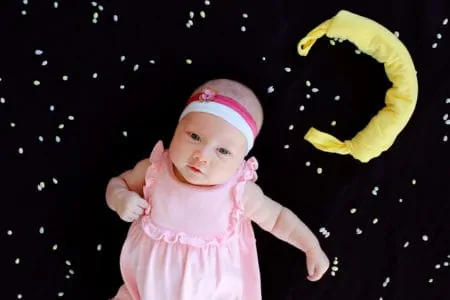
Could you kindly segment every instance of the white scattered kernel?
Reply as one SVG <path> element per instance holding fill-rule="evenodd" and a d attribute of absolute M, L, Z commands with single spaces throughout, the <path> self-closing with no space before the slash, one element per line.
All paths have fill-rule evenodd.
<path fill-rule="evenodd" d="M 0 103 L 4 104 L 5 102 L 6 104 L 6 99 L 3 97 L 0 98 Z"/>
<path fill-rule="evenodd" d="M 450 125 L 450 120 L 446 120 L 445 123 L 446 125 Z"/>
<path fill-rule="evenodd" d="M 317 88 L 312 88 L 312 92 L 315 93 L 319 92 L 319 89 Z"/>
<path fill-rule="evenodd" d="M 57 179 L 53 177 L 52 180 L 52 181 L 54 184 L 58 184 L 58 180 Z"/>
<path fill-rule="evenodd" d="M 22 299 L 22 294 L 18 294 L 17 297 L 17 299 Z"/>
<path fill-rule="evenodd" d="M 412 179 L 412 185 L 416 185 L 416 179 Z"/>
<path fill-rule="evenodd" d="M 71 262 L 68 260 L 67 259 L 65 263 L 67 264 L 65 265 L 71 266 Z"/>
<path fill-rule="evenodd" d="M 333 120 L 331 123 L 331 126 L 335 126 L 336 125 L 336 121 Z"/>
<path fill-rule="evenodd" d="M 95 19 L 97 19 L 99 15 L 98 12 L 94 12 L 93 17 Z"/>
<path fill-rule="evenodd" d="M 123 136 L 127 137 L 128 134 L 127 131 L 124 131 L 122 132 Z"/>
<path fill-rule="evenodd" d="M 126 87 L 124 85 L 120 85 L 119 89 L 120 88 L 122 90 Z"/>
<path fill-rule="evenodd" d="M 335 276 L 337 274 L 333 271 L 332 271 L 329 273 L 333 276 Z"/>
<path fill-rule="evenodd" d="M 35 49 L 35 54 L 38 55 L 42 55 L 43 54 L 43 50 L 37 49 L 36 51 Z"/>
<path fill-rule="evenodd" d="M 376 217 L 373 221 L 373 225 L 374 224 L 378 223 L 378 219 Z"/>
<path fill-rule="evenodd" d="M 443 264 L 446 268 L 447 267 L 449 266 L 449 263 L 445 261 Z"/>
<path fill-rule="evenodd" d="M 41 64 L 42 66 L 46 66 L 48 63 L 47 59 L 46 61 L 45 59 Z"/>
<path fill-rule="evenodd" d="M 294 125 L 291 124 L 289 127 L 289 130 L 293 130 L 294 126 Z"/>
<path fill-rule="evenodd" d="M 50 105 L 49 109 L 50 111 L 54 111 L 55 108 L 54 105 Z"/>
<path fill-rule="evenodd" d="M 26 15 L 27 13 L 27 11 L 26 10 L 22 10 L 21 13 L 22 15 Z"/>
<path fill-rule="evenodd" d="M 114 22 L 118 22 L 118 17 L 119 16 L 115 15 L 113 17 Z"/>
<path fill-rule="evenodd" d="M 359 227 L 358 229 L 357 227 L 356 232 L 358 235 L 362 234 L 362 231 Z"/>
<path fill-rule="evenodd" d="M 68 79 L 68 76 L 66 75 L 65 75 L 61 78 L 65 81 L 69 80 Z"/>
<path fill-rule="evenodd" d="M 266 57 L 263 56 L 262 59 L 264 61 L 266 61 Z"/>
<path fill-rule="evenodd" d="M 311 83 L 308 79 L 306 82 L 306 86 L 310 87 L 311 85 Z"/>
<path fill-rule="evenodd" d="M 21 146 L 18 150 L 19 154 L 23 154 L 24 151 L 22 147 Z"/>
<path fill-rule="evenodd" d="M 123 54 L 120 58 L 121 63 L 122 62 L 125 61 L 126 58 Z"/>
<path fill-rule="evenodd" d="M 443 25 L 447 25 L 448 23 L 448 18 L 445 18 L 442 23 Z"/>
<path fill-rule="evenodd" d="M 94 18 L 93 20 L 92 18 L 92 23 L 97 24 L 98 23 L 98 19 Z"/>
<path fill-rule="evenodd" d="M 206 15 L 204 11 L 200 11 L 200 15 L 203 19 L 204 17 L 205 19 Z"/>
<path fill-rule="evenodd" d="M 95 7 L 97 6 L 97 2 L 93 2 L 95 1 L 91 2 L 91 5 Z"/>
<path fill-rule="evenodd" d="M 61 142 L 61 138 L 59 136 L 55 136 L 55 140 L 58 144 L 59 143 Z"/>
<path fill-rule="evenodd" d="M 322 174 L 323 171 L 322 168 L 318 167 L 320 168 L 317 168 L 317 172 L 318 174 Z"/>
<path fill-rule="evenodd" d="M 39 86 L 40 85 L 40 81 L 38 80 L 34 80 L 33 83 L 35 86 Z"/>
<path fill-rule="evenodd" d="M 311 98 L 311 95 L 310 94 L 306 94 L 306 98 L 309 99 Z"/>
<path fill-rule="evenodd" d="M 155 60 L 150 60 L 149 63 L 151 64 L 155 64 Z"/>
<path fill-rule="evenodd" d="M 399 37 L 400 33 L 397 31 L 394 32 L 395 36 Z"/>
<path fill-rule="evenodd" d="M 246 31 L 246 27 L 245 26 L 241 26 L 241 31 L 244 32 Z"/>
<path fill-rule="evenodd" d="M 54 2 L 54 4 L 53 2 L 54 8 L 58 8 L 58 4 L 59 6 L 58 2 Z"/>
<path fill-rule="evenodd" d="M 291 72 L 291 68 L 289 67 L 287 67 L 283 69 L 287 72 Z"/>
<path fill-rule="evenodd" d="M 69 120 L 74 120 L 74 116 L 70 115 L 68 117 Z"/>
<path fill-rule="evenodd" d="M 448 140 L 448 136 L 446 135 L 444 135 L 443 140 L 445 142 L 449 141 Z"/>
<path fill-rule="evenodd" d="M 334 46 L 336 43 L 334 40 L 331 39 L 329 40 L 330 44 Z"/>
<path fill-rule="evenodd" d="M 59 292 L 58 295 L 58 297 L 63 297 L 64 295 L 64 293 L 63 292 Z"/>
<path fill-rule="evenodd" d="M 340 100 L 340 96 L 338 95 L 336 95 L 334 99 L 336 101 Z"/>
<path fill-rule="evenodd" d="M 189 12 L 189 16 L 191 19 L 194 18 L 194 13 L 195 12 L 191 11 Z"/>
<path fill-rule="evenodd" d="M 440 269 L 441 265 L 440 267 L 440 264 L 436 264 L 435 267 L 436 269 Z"/>
<path fill-rule="evenodd" d="M 186 59 L 186 63 L 190 65 L 191 63 L 192 65 L 192 60 L 190 59 Z"/>
<path fill-rule="evenodd" d="M 208 6 L 210 5 L 210 1 L 209 0 L 205 0 L 204 3 L 207 7 Z"/>
<path fill-rule="evenodd" d="M 326 231 L 327 230 L 323 227 L 322 226 L 319 230 L 320 233 L 325 233 Z"/>
<path fill-rule="evenodd" d="M 427 235 L 423 235 L 422 238 L 423 241 L 428 241 L 428 236 Z"/>
<path fill-rule="evenodd" d="M 20 258 L 16 258 L 15 263 L 15 264 L 19 264 L 20 262 Z"/>
<path fill-rule="evenodd" d="M 288 149 L 289 147 L 290 146 L 286 144 L 285 146 L 284 144 L 284 149 Z"/>
<path fill-rule="evenodd" d="M 274 87 L 273 86 L 269 86 L 267 90 L 268 93 L 273 93 L 274 91 Z"/>
<path fill-rule="evenodd" d="M 326 232 L 324 236 L 326 238 L 328 238 L 330 236 L 330 232 Z"/>
<path fill-rule="evenodd" d="M 13 121 L 12 123 L 11 121 L 10 126 L 14 128 L 16 125 Z"/>
<path fill-rule="evenodd" d="M 99 11 L 103 11 L 104 9 L 102 5 L 99 5 L 98 7 Z"/>
<path fill-rule="evenodd" d="M 308 161 L 304 164 L 308 167 L 312 164 L 310 163 L 312 162 Z"/>
<path fill-rule="evenodd" d="M 28 0 L 24 0 L 22 1 L 24 5 L 27 5 L 28 4 Z"/>
<path fill-rule="evenodd" d="M 44 227 L 41 226 L 39 230 L 39 233 L 42 234 L 44 233 Z"/>
<path fill-rule="evenodd" d="M 432 48 L 437 48 L 437 44 L 438 45 L 436 42 L 432 44 Z"/>
<path fill-rule="evenodd" d="M 244 18 L 248 18 L 248 14 L 247 13 L 243 13 L 242 16 Z"/>
<path fill-rule="evenodd" d="M 102 246 L 103 245 L 99 244 L 97 246 L 97 251 L 101 251 L 102 250 Z"/>
<path fill-rule="evenodd" d="M 450 98 L 447 98 L 446 100 L 446 104 L 450 104 Z"/>
<path fill-rule="evenodd" d="M 433 281 L 433 278 L 431 278 L 427 281 L 430 283 L 433 283 L 434 279 Z"/>
<path fill-rule="evenodd" d="M 64 127 L 64 123 L 63 125 L 62 123 L 58 125 L 59 130 L 60 129 L 63 129 Z"/>
<path fill-rule="evenodd" d="M 448 113 L 444 114 L 443 119 L 444 121 L 448 119 L 448 114 L 446 114 Z"/>
<path fill-rule="evenodd" d="M 11 236 L 13 233 L 11 230 L 8 230 L 7 233 L 7 235 Z"/>
<path fill-rule="evenodd" d="M 300 105 L 299 109 L 300 111 L 304 111 L 305 107 L 302 105 Z"/>
<path fill-rule="evenodd" d="M 357 209 L 356 208 L 352 208 L 350 211 L 351 215 L 352 214 L 356 213 Z"/>
<path fill-rule="evenodd" d="M 339 269 L 337 266 L 333 266 L 332 265 L 331 270 L 336 271 L 340 270 Z"/>
<path fill-rule="evenodd" d="M 356 48 L 355 53 L 359 55 L 360 53 L 361 55 L 361 52 L 358 48 L 357 50 Z"/>
<path fill-rule="evenodd" d="M 442 37 L 442 36 L 439 32 L 437 35 L 437 39 L 441 39 Z"/>
<path fill-rule="evenodd" d="M 70 279 L 70 275 L 66 275 L 66 277 L 65 275 L 66 279 Z"/>
<path fill-rule="evenodd" d="M 139 69 L 139 65 L 137 64 L 135 64 L 133 68 L 134 71 L 137 71 Z"/>
<path fill-rule="evenodd" d="M 56 251 L 58 249 L 58 245 L 56 243 L 54 246 L 53 244 L 52 250 Z"/>
<path fill-rule="evenodd" d="M 398 201 L 401 203 L 403 202 L 403 199 L 401 198 L 400 197 Z"/>
<path fill-rule="evenodd" d="M 69 273 L 72 275 L 74 275 L 74 271 L 71 269 L 69 269 Z"/>

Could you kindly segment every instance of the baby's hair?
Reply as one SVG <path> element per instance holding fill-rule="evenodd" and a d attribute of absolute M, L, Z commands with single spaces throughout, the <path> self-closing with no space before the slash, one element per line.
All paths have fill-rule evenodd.
<path fill-rule="evenodd" d="M 220 94 L 234 99 L 244 106 L 254 119 L 257 125 L 258 131 L 261 129 L 263 122 L 263 109 L 261 104 L 258 98 L 254 92 L 250 88 L 243 84 L 239 82 L 233 80 L 227 79 L 214 79 L 204 83 L 195 90 L 192 95 L 202 91 L 205 88 L 211 88 L 215 90 Z"/>

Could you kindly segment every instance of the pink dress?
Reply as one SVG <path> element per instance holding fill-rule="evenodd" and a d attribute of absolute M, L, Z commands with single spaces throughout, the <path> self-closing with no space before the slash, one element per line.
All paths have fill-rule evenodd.
<path fill-rule="evenodd" d="M 124 283 L 112 300 L 261 300 L 260 276 L 255 239 L 251 221 L 243 215 L 243 209 L 241 201 L 245 182 L 249 180 L 256 180 L 257 160 L 253 157 L 244 162 L 236 174 L 225 184 L 213 187 L 197 187 L 183 183 L 177 180 L 173 172 L 171 160 L 161 141 L 155 145 L 150 157 L 151 165 L 147 171 L 144 189 L 144 196 L 149 202 L 152 208 L 132 224 L 122 250 L 120 261 L 121 270 Z"/>

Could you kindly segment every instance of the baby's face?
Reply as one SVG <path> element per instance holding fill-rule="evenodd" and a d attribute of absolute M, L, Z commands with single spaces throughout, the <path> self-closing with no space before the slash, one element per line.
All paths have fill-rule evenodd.
<path fill-rule="evenodd" d="M 222 119 L 211 114 L 198 112 L 191 112 L 184 117 L 180 122 L 177 127 L 169 148 L 170 157 L 175 167 L 175 173 L 179 179 L 185 182 L 196 185 L 215 185 L 227 182 L 234 174 L 240 166 L 247 152 L 247 142 L 244 135 L 235 127 Z"/>

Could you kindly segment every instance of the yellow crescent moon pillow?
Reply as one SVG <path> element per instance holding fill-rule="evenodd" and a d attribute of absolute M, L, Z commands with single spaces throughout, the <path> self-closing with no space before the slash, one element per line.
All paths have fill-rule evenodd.
<path fill-rule="evenodd" d="M 337 15 L 321 24 L 310 32 L 299 42 L 297 50 L 300 55 L 306 56 L 316 40 L 325 35 L 330 38 L 336 38 L 349 41 L 356 45 L 361 51 L 371 56 L 379 62 L 383 63 L 387 76 L 392 83 L 392 87 L 387 90 L 385 97 L 385 107 L 372 118 L 367 126 L 351 139 L 343 142 L 328 134 L 312 128 L 305 134 L 305 139 L 318 149 L 322 151 L 340 154 L 349 154 L 361 162 L 367 162 L 378 156 L 392 146 L 396 138 L 406 125 L 411 117 L 416 105 L 418 94 L 418 85 L 415 67 L 408 51 L 398 38 L 383 26 L 367 18 L 342 10 Z"/>

